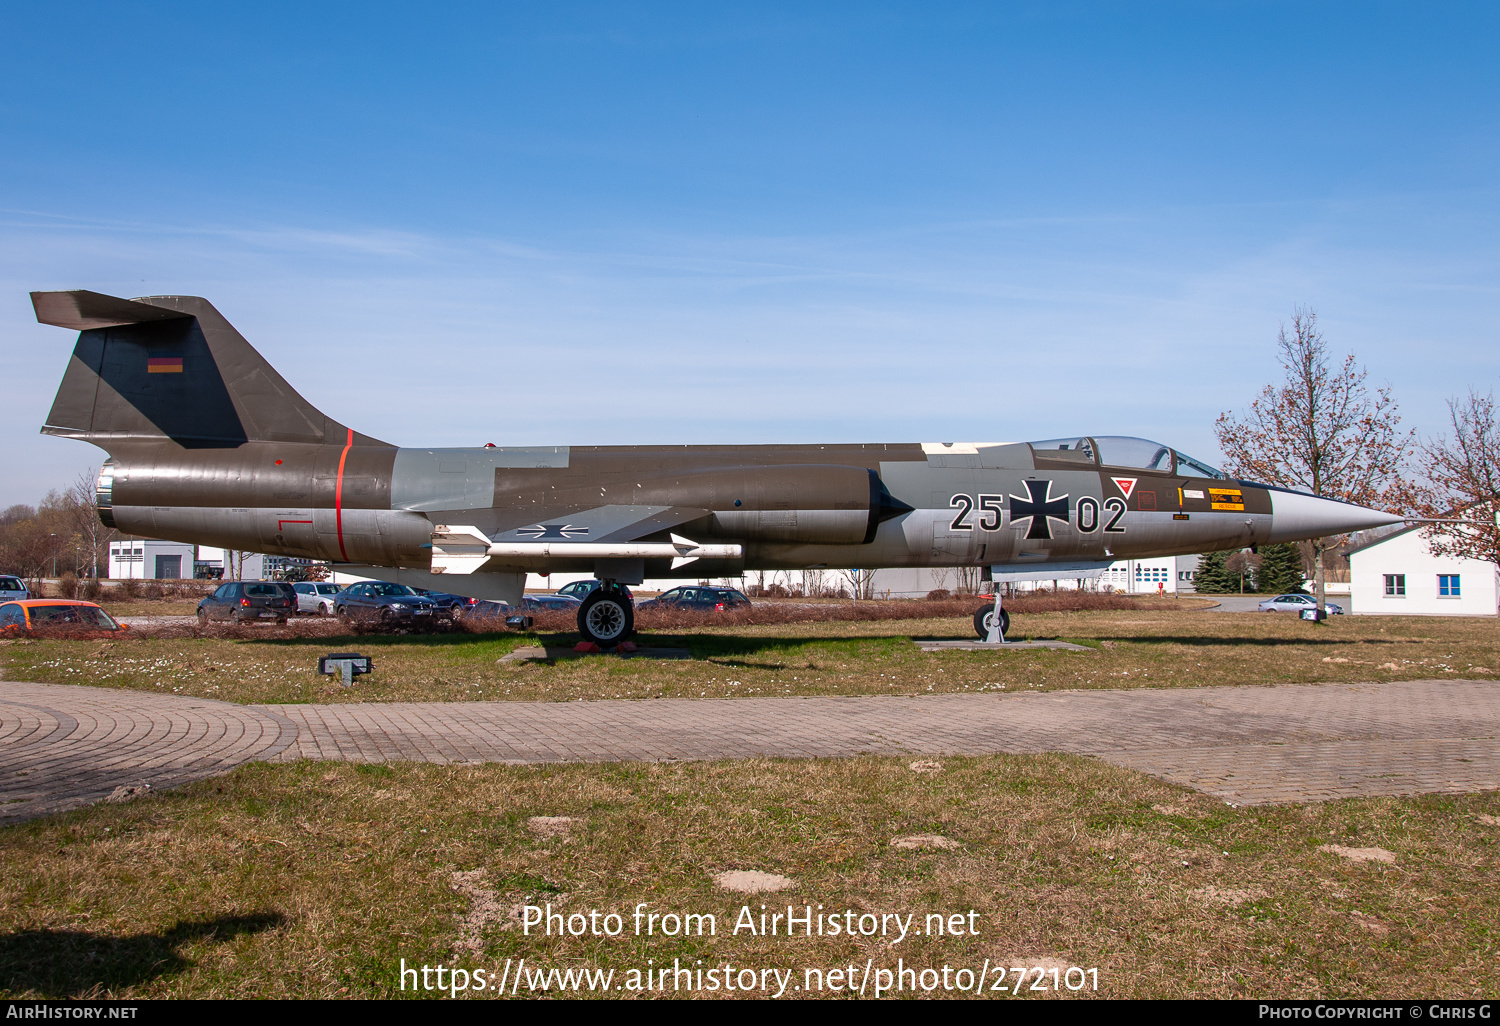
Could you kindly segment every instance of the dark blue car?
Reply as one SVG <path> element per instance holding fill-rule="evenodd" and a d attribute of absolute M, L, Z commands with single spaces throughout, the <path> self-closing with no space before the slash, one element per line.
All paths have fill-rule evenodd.
<path fill-rule="evenodd" d="M 751 601 L 736 589 L 708 586 L 686 586 L 672 589 L 652 600 L 642 603 L 638 608 L 645 610 L 664 608 L 704 611 L 723 611 L 727 609 L 750 607 Z"/>
<path fill-rule="evenodd" d="M 450 608 L 418 593 L 409 586 L 387 582 L 367 581 L 349 586 L 336 596 L 335 612 L 340 618 L 348 621 L 394 627 L 401 626 L 427 627 L 438 626 L 451 626 L 453 616 Z"/>

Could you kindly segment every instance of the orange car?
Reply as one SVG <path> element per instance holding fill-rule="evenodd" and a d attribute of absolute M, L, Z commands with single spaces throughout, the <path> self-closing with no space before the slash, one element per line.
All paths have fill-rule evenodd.
<path fill-rule="evenodd" d="M 85 633 L 89 634 L 112 633 L 129 628 L 110 617 L 98 604 L 79 600 L 63 599 L 27 599 L 0 604 L 0 634 L 40 631 L 73 634 Z"/>

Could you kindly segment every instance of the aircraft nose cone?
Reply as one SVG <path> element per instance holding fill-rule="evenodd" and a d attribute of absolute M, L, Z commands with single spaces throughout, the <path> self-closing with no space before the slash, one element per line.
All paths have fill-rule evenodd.
<path fill-rule="evenodd" d="M 1402 517 L 1350 503 L 1294 492 L 1274 490 L 1270 493 L 1273 508 L 1271 532 L 1267 543 L 1275 543 L 1345 534 L 1404 522 Z"/>

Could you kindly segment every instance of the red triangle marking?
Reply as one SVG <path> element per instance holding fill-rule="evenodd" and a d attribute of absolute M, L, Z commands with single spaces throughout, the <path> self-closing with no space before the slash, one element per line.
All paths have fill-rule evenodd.
<path fill-rule="evenodd" d="M 1123 494 L 1126 499 L 1130 498 L 1137 483 L 1137 478 L 1115 477 L 1111 479 Z"/>

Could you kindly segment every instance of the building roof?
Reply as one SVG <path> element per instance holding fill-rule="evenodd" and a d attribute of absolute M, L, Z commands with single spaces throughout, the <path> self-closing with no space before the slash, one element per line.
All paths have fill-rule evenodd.
<path fill-rule="evenodd" d="M 1435 524 L 1418 522 L 1353 546 L 1345 548 L 1346 555 L 1350 555 L 1386 542 L 1414 531 L 1429 528 L 1436 528 Z M 1478 503 L 1452 510 L 1447 513 L 1447 517 L 1456 519 L 1466 512 L 1481 507 L 1484 503 Z"/>
<path fill-rule="evenodd" d="M 1418 523 L 1410 525 L 1353 546 L 1349 546 L 1344 550 L 1346 555 L 1351 555 L 1391 540 L 1395 538 L 1432 525 L 1426 525 Z"/>

